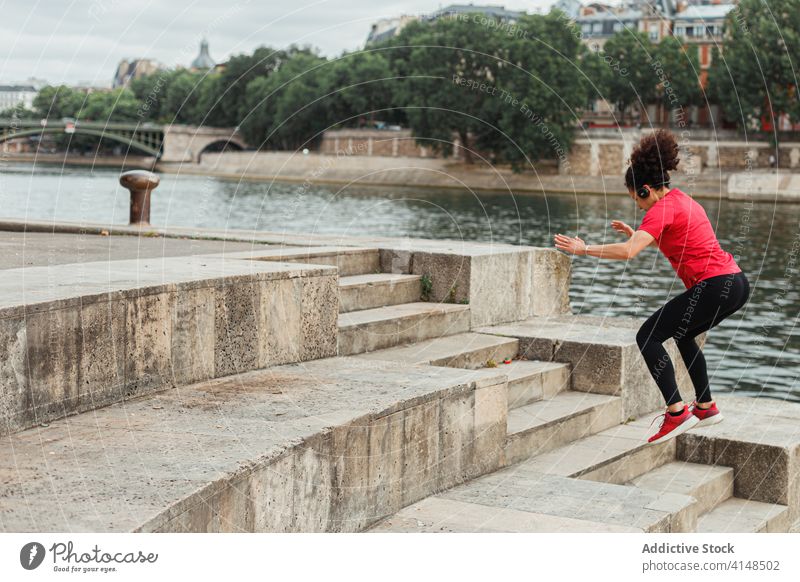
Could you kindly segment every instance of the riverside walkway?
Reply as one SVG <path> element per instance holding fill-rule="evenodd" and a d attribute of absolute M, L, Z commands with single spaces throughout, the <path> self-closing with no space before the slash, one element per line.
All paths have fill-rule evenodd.
<path fill-rule="evenodd" d="M 483 243 L 284 233 L 1 221 L 0 357 L 0 531 L 616 531 L 677 532 L 798 531 L 800 519 L 800 404 L 719 395 L 726 420 L 656 445 L 646 445 L 650 422 L 664 407 L 637 351 L 634 319 L 575 316 L 569 306 L 570 261 L 553 249 Z M 678 365 L 680 388 L 687 401 L 692 393 L 685 369 Z"/>

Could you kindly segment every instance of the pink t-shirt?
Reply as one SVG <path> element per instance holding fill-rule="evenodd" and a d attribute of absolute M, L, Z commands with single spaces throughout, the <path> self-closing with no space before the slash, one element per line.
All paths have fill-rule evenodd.
<path fill-rule="evenodd" d="M 704 208 L 692 198 L 678 189 L 674 187 L 646 212 L 639 229 L 650 233 L 657 241 L 658 247 L 668 259 L 687 289 L 698 282 L 715 276 L 736 273 L 741 271 L 731 254 L 721 248 Z"/>

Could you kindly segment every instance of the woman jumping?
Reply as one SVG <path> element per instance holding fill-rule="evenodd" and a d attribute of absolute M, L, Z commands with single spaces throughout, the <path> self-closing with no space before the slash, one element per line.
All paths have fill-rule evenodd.
<path fill-rule="evenodd" d="M 721 422 L 722 416 L 711 397 L 705 359 L 694 338 L 713 327 L 742 307 L 749 297 L 750 289 L 748 281 L 731 254 L 722 250 L 703 207 L 678 188 L 669 188 L 670 179 L 669 172 L 677 167 L 679 149 L 674 136 L 666 130 L 659 130 L 654 134 L 644 137 L 632 153 L 625 180 L 628 193 L 646 213 L 637 231 L 621 221 L 612 221 L 612 228 L 629 236 L 628 242 L 602 245 L 586 245 L 581 238 L 555 235 L 555 247 L 569 253 L 608 259 L 628 260 L 636 256 L 647 246 L 653 244 L 666 256 L 688 290 L 669 301 L 646 320 L 637 333 L 636 340 L 648 368 L 667 404 L 667 410 L 658 431 L 647 440 L 651 443 L 663 442 L 693 427 Z M 662 344 L 669 338 L 674 338 L 694 386 L 696 397 L 690 406 L 685 405 L 678 390 L 673 365 Z"/>

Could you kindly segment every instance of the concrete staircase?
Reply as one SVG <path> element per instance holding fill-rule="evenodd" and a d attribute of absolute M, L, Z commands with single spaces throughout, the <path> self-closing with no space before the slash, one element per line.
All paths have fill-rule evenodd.
<path fill-rule="evenodd" d="M 737 412 L 720 425 L 693 430 L 665 443 L 649 446 L 650 422 L 659 411 L 636 349 L 633 324 L 567 315 L 475 328 L 469 304 L 421 301 L 421 276 L 382 272 L 384 261 L 378 248 L 316 247 L 263 249 L 232 254 L 198 266 L 222 275 L 276 277 L 265 265 L 243 265 L 230 259 L 302 264 L 281 267 L 280 288 L 256 309 L 233 309 L 251 293 L 227 286 L 208 297 L 207 306 L 222 305 L 222 293 L 236 294 L 217 326 L 235 339 L 252 326 L 252 313 L 262 313 L 263 332 L 258 338 L 276 338 L 283 326 L 297 333 L 280 346 L 261 341 L 270 350 L 237 373 L 208 375 L 170 390 L 160 389 L 86 409 L 48 425 L 11 433 L 3 445 L 7 464 L 0 467 L 0 504 L 8 517 L 0 529 L 41 528 L 116 531 L 429 531 L 785 532 L 798 528 L 800 443 L 790 437 L 800 417 L 766 418 L 758 427 L 736 424 L 749 416 L 743 404 L 718 398 L 722 409 Z M 321 303 L 329 307 L 329 319 L 315 326 L 326 333 L 306 333 Z M 281 360 L 266 357 L 294 349 L 300 343 L 308 355 Z M 313 349 L 338 331 L 335 349 L 320 355 Z M 283 292 L 299 306 L 292 318 L 280 317 L 287 306 Z M 51 508 L 55 500 L 68 511 L 63 522 Z M 221 363 L 232 360 L 224 342 L 218 342 Z M 127 457 L 133 447 L 143 465 L 134 468 Z M 301 296 L 290 290 L 304 273 Z M 71 467 L 76 458 L 89 460 L 90 467 Z M 172 354 L 195 353 L 191 343 Z M 771 476 L 764 486 L 754 474 Z M 48 490 L 54 474 L 60 486 Z M 87 470 L 92 477 L 85 500 Z"/>
<path fill-rule="evenodd" d="M 580 391 L 574 390 L 575 376 L 570 363 L 515 360 L 509 369 L 507 433 L 504 458 L 507 467 L 411 505 L 370 529 L 375 532 L 606 531 L 686 532 L 780 532 L 795 531 L 785 496 L 760 490 L 750 498 L 747 472 L 739 453 L 730 453 L 730 466 L 720 463 L 723 447 L 709 449 L 709 441 L 724 430 L 725 424 L 699 428 L 664 443 L 650 445 L 646 439 L 658 429 L 652 420 L 664 409 L 654 410 L 637 418 L 627 417 L 622 403 L 627 391 L 642 390 L 626 385 L 623 370 L 618 372 L 622 385 L 616 390 L 603 388 L 612 394 L 592 393 L 584 377 Z M 532 323 L 523 324 L 524 334 L 515 333 L 512 326 L 498 326 L 502 337 L 517 339 L 527 353 L 556 354 L 562 349 L 567 362 L 575 362 L 575 352 L 567 349 L 570 343 L 546 326 L 546 340 L 555 343 L 552 349 L 531 331 Z M 541 381 L 529 381 L 524 389 L 510 380 L 521 370 L 542 370 Z M 613 329 L 613 341 L 606 340 L 609 352 L 626 350 L 625 333 Z M 791 449 L 773 465 L 776 475 L 791 474 Z M 601 357 L 603 344 L 595 335 L 590 351 Z M 784 503 L 759 501 L 764 495 L 780 498 Z M 774 440 L 783 443 L 786 435 L 775 435 Z M 731 434 L 737 434 L 738 427 L 729 427 Z M 459 361 L 456 353 L 450 355 L 452 361 Z M 563 328 L 564 336 L 575 333 Z M 718 399 L 725 410 L 725 398 Z M 579 341 L 573 334 L 569 341 Z"/>
<path fill-rule="evenodd" d="M 339 352 L 383 364 L 443 366 L 505 373 L 507 417 L 502 469 L 413 504 L 374 527 L 371 531 L 634 531 L 657 532 L 787 532 L 790 526 L 788 506 L 734 497 L 734 468 L 679 460 L 675 440 L 653 446 L 646 439 L 658 428 L 649 424 L 660 408 L 635 419 L 627 415 L 641 409 L 624 401 L 644 391 L 631 363 L 638 358 L 631 325 L 614 327 L 613 322 L 580 321 L 566 316 L 531 328 L 531 321 L 481 329 L 481 333 L 469 332 L 468 305 L 419 302 L 414 295 L 420 279 L 412 275 L 364 274 L 340 278 Z M 616 379 L 597 388 L 595 362 L 604 362 L 603 375 Z M 527 360 L 530 355 L 541 356 L 544 360 Z M 544 361 L 561 355 L 564 361 Z M 576 382 L 573 364 L 580 368 Z"/>
<path fill-rule="evenodd" d="M 734 495 L 735 471 L 732 467 L 686 462 L 676 458 L 676 439 L 655 445 L 646 444 L 647 424 L 642 420 L 593 432 L 590 424 L 578 424 L 586 435 L 559 446 L 537 445 L 539 453 L 514 465 L 446 491 L 408 507 L 374 527 L 372 531 L 394 532 L 575 531 L 713 532 L 787 532 L 791 526 L 787 505 L 740 498 Z M 574 416 L 562 415 L 558 426 L 568 427 Z"/>
<path fill-rule="evenodd" d="M 468 331 L 470 326 L 469 305 L 422 301 L 421 276 L 402 273 L 382 273 L 379 262 L 362 262 L 359 269 L 349 269 L 339 280 L 338 354 L 343 356 L 358 354 L 441 337 Z"/>

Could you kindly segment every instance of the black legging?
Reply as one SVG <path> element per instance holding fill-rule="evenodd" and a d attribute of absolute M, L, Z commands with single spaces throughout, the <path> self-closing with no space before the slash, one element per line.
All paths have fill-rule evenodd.
<path fill-rule="evenodd" d="M 668 302 L 648 318 L 638 331 L 636 340 L 650 372 L 663 395 L 668 406 L 681 401 L 672 363 L 662 343 L 671 337 L 675 339 L 694 386 L 697 402 L 711 402 L 711 398 L 705 357 L 693 338 L 713 327 L 742 307 L 749 297 L 750 291 L 749 283 L 743 272 L 733 274 L 716 276 L 699 282 Z"/>

